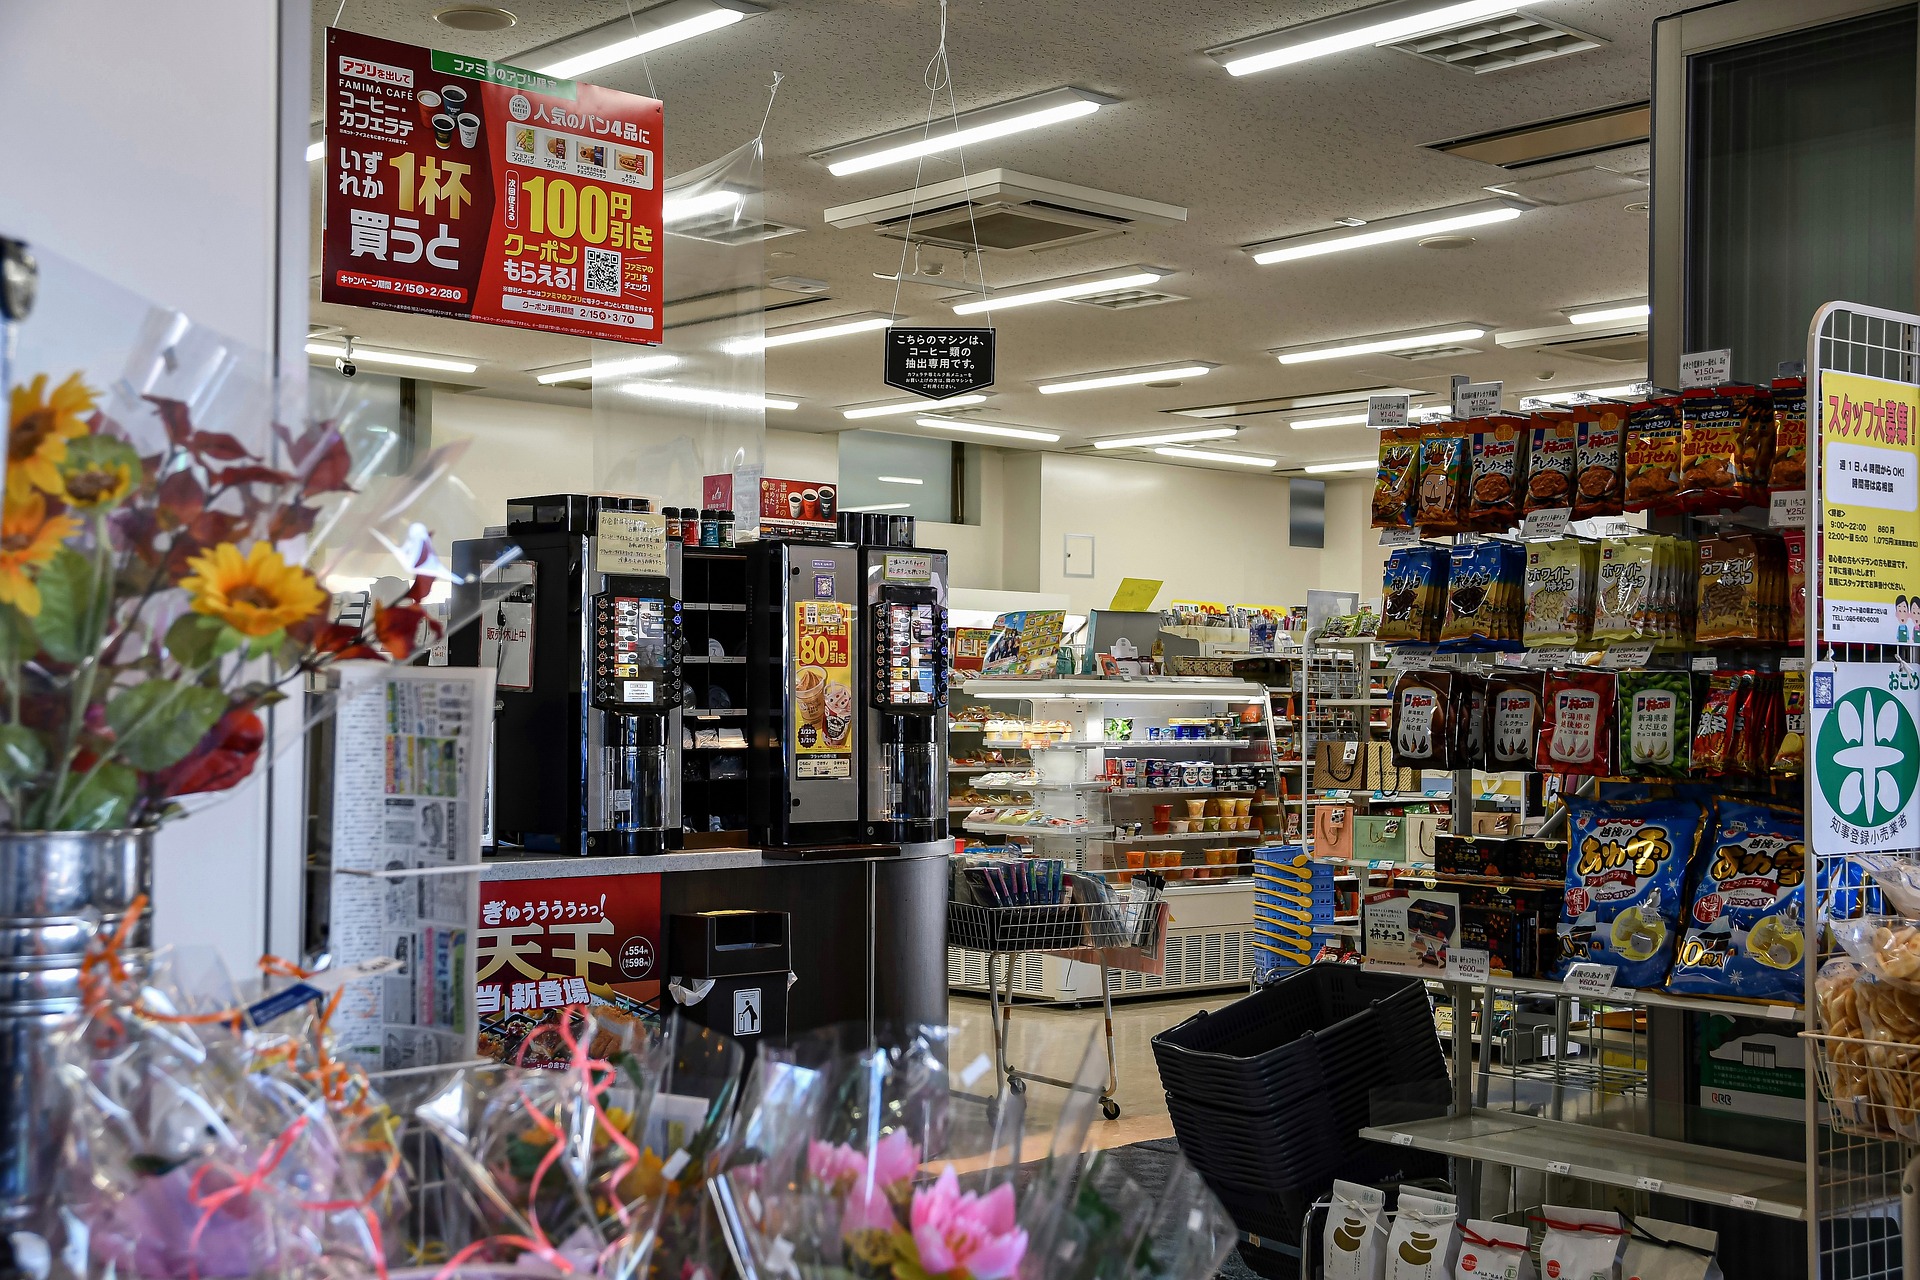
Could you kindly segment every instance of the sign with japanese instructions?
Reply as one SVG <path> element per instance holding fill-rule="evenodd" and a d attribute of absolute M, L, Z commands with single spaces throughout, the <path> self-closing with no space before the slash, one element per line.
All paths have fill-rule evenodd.
<path fill-rule="evenodd" d="M 325 60 L 326 126 L 322 300 L 632 343 L 662 341 L 662 183 L 655 169 L 663 152 L 663 107 L 659 101 L 496 63 L 329 28 Z"/>
<path fill-rule="evenodd" d="M 991 328 L 914 328 L 895 326 L 885 330 L 884 381 L 890 386 L 935 400 L 985 389 L 993 385 L 995 374 L 996 331 Z"/>
<path fill-rule="evenodd" d="M 852 776 L 854 703 L 853 656 L 853 606 L 845 602 L 807 601 L 793 604 L 793 631 L 796 665 L 793 687 L 792 744 L 797 778 L 847 778 Z"/>
<path fill-rule="evenodd" d="M 654 513 L 601 511 L 598 515 L 594 570 L 601 574 L 635 576 L 668 576 L 665 515 Z"/>
<path fill-rule="evenodd" d="M 1820 377 L 1819 438 L 1822 442 L 1820 482 L 1824 529 L 1820 544 L 1823 577 L 1822 618 L 1825 638 L 1831 642 L 1903 644 L 1920 642 L 1920 492 L 1920 387 L 1860 376 L 1827 371 Z"/>
<path fill-rule="evenodd" d="M 474 1003 L 480 1026 L 480 1050 L 483 1055 L 511 1061 L 530 1032 L 570 1005 L 592 1005 L 603 1018 L 611 1014 L 645 1018 L 655 1013 L 663 986 L 661 877 L 657 873 L 481 881 Z M 542 1050 L 565 1051 L 557 1037 L 544 1037 L 535 1044 Z"/>

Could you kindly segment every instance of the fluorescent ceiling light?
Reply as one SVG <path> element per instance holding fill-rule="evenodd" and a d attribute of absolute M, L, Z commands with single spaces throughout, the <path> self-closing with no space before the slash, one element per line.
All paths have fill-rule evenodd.
<path fill-rule="evenodd" d="M 1218 366 L 1212 363 L 1191 363 L 1185 364 L 1156 366 L 1151 368 L 1102 373 L 1037 385 L 1042 395 L 1142 384 L 1159 381 L 1201 376 Z"/>
<path fill-rule="evenodd" d="M 725 349 L 731 354 L 748 354 L 768 349 L 850 335 L 889 327 L 896 320 L 893 315 L 870 313 L 852 317 L 843 317 L 826 324 L 797 326 L 772 331 L 759 338 L 743 338 L 727 343 Z"/>
<path fill-rule="evenodd" d="M 568 79 L 722 28 L 764 11 L 759 5 L 732 0 L 672 0 L 601 25 L 519 56 L 518 63 L 545 75 Z"/>
<path fill-rule="evenodd" d="M 1057 433 L 933 417 L 920 417 L 915 420 L 918 426 L 939 430 L 953 430 L 999 437 L 1022 439 L 1054 444 L 1061 438 Z"/>
<path fill-rule="evenodd" d="M 1093 440 L 1093 447 L 1097 450 L 1107 450 L 1183 443 L 1235 437 L 1241 429 L 1235 425 L 1210 428 L 1197 428 L 1189 430 L 1100 439 Z"/>
<path fill-rule="evenodd" d="M 679 364 L 678 358 L 672 355 L 658 354 L 593 364 L 589 364 L 548 371 L 536 375 L 536 381 L 542 385 L 553 385 L 577 381 L 590 381 L 636 373 L 661 371 Z"/>
<path fill-rule="evenodd" d="M 1090 114 L 1116 100 L 1067 86 L 1009 102 L 961 113 L 954 119 L 933 122 L 932 126 L 914 126 L 814 154 L 812 158 L 824 162 L 833 176 L 846 176 L 897 163 L 1043 127 Z"/>
<path fill-rule="evenodd" d="M 1417 396 L 1424 394 L 1420 388 L 1389 386 L 1348 390 L 1291 397 L 1280 397 L 1221 405 L 1201 406 L 1167 411 L 1182 416 L 1208 419 L 1244 415 L 1256 415 L 1328 407 L 1365 402 L 1374 396 L 1387 395 Z"/>
<path fill-rule="evenodd" d="M 1245 250 L 1257 264 L 1268 265 L 1352 250 L 1517 219 L 1524 210 L 1510 201 L 1489 200 L 1368 222 L 1360 227 L 1340 227 L 1248 246 Z"/>
<path fill-rule="evenodd" d="M 1207 52 L 1232 75 L 1237 77 L 1368 46 L 1387 44 L 1513 11 L 1517 0 L 1465 0 L 1449 4 L 1437 4 L 1432 0 L 1391 0 L 1382 3 L 1304 23 Z"/>
<path fill-rule="evenodd" d="M 1355 356 L 1446 346 L 1483 338 L 1488 330 L 1475 326 L 1460 326 L 1448 328 L 1359 339 L 1343 342 L 1277 350 L 1273 353 L 1282 365 L 1288 365 Z"/>
<path fill-rule="evenodd" d="M 1177 459 L 1266 468 L 1277 466 L 1277 459 L 1182 448 L 1161 447 L 1154 450 L 1157 455 Z"/>
<path fill-rule="evenodd" d="M 1293 429 L 1310 429 L 1354 425 L 1363 425 L 1368 422 L 1369 414 L 1359 413 L 1292 421 L 1288 425 Z M 1446 406 L 1413 406 L 1408 411 L 1410 420 L 1444 415 L 1450 411 Z"/>
<path fill-rule="evenodd" d="M 906 509 L 912 505 L 908 502 L 893 502 L 843 507 L 842 510 L 851 513 L 864 513 Z"/>
<path fill-rule="evenodd" d="M 936 402 L 922 398 L 909 401 L 863 406 L 843 409 L 843 418 L 853 420 L 913 413 L 925 413 L 931 406 L 941 409 L 956 408 L 982 403 L 990 397 L 983 394 L 969 394 L 945 398 Z"/>
<path fill-rule="evenodd" d="M 1644 301 L 1601 304 L 1588 308 L 1570 310 L 1563 312 L 1570 324 L 1579 325 L 1600 324 L 1649 317 L 1651 313 L 1650 305 Z"/>
<path fill-rule="evenodd" d="M 325 152 L 325 143 L 324 139 L 311 142 L 305 153 L 305 157 L 308 162 L 312 162 L 321 159 Z"/>
<path fill-rule="evenodd" d="M 1327 463 L 1308 465 L 1303 470 L 1308 474 L 1326 474 L 1365 471 L 1377 469 L 1378 463 L 1377 459 L 1370 459 L 1346 462 Z"/>
<path fill-rule="evenodd" d="M 678 196 L 667 192 L 663 199 L 663 221 L 669 225 L 701 216 L 738 207 L 745 197 L 736 192 L 721 187 L 694 195 Z"/>
<path fill-rule="evenodd" d="M 877 482 L 904 485 L 920 486 L 925 483 L 924 478 L 883 475 L 876 475 L 875 478 Z"/>
<path fill-rule="evenodd" d="M 380 364 L 458 373 L 473 373 L 478 367 L 476 362 L 420 354 L 372 350 L 354 345 L 351 358 L 357 363 Z M 315 356 L 339 358 L 348 357 L 347 346 L 324 343 L 310 342 L 305 345 L 306 354 Z"/>
<path fill-rule="evenodd" d="M 1080 297 L 1155 283 L 1172 273 L 1163 269 L 1134 266 L 1120 269 L 1120 273 L 1108 272 L 1079 277 L 1034 288 L 1021 288 L 955 304 L 952 309 L 957 315 L 969 315 L 988 311 Z"/>
<path fill-rule="evenodd" d="M 710 388 L 651 382 L 632 382 L 619 386 L 621 391 L 640 398 L 668 402 L 740 409 L 796 410 L 799 401 L 787 398 L 731 392 Z"/>

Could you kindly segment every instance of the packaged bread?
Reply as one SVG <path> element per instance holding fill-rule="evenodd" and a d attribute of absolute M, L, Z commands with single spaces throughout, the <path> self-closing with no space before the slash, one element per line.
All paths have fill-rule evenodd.
<path fill-rule="evenodd" d="M 1523 515 L 1542 510 L 1571 509 L 1574 495 L 1574 475 L 1578 462 L 1578 424 L 1566 411 L 1534 414 L 1529 430 L 1527 487 Z"/>
<path fill-rule="evenodd" d="M 1420 454 L 1420 427 L 1389 428 L 1380 433 L 1378 465 L 1372 511 L 1372 528 L 1411 528 Z"/>
<path fill-rule="evenodd" d="M 1421 429 L 1421 445 L 1414 522 L 1427 535 L 1461 531 L 1470 465 L 1470 445 L 1473 424 L 1465 422 L 1433 423 Z"/>
<path fill-rule="evenodd" d="M 1806 484 L 1807 420 L 1806 387 L 1804 377 L 1776 378 L 1772 384 L 1773 453 L 1769 474 L 1769 487 L 1775 490 L 1804 489 Z"/>
<path fill-rule="evenodd" d="M 1582 405 L 1574 412 L 1577 428 L 1576 467 L 1572 516 L 1576 519 L 1621 515 L 1624 509 L 1624 464 L 1625 422 L 1623 406 L 1609 404 Z"/>
<path fill-rule="evenodd" d="M 1682 418 L 1680 397 L 1663 397 L 1637 404 L 1628 411 L 1625 450 L 1625 510 L 1669 514 L 1676 510 L 1682 466 Z"/>
<path fill-rule="evenodd" d="M 1472 468 L 1468 504 L 1467 527 L 1477 531 L 1502 532 L 1517 524 L 1521 516 L 1523 487 L 1526 473 L 1527 419 L 1509 415 L 1498 415 L 1476 422 L 1472 442 Z"/>
<path fill-rule="evenodd" d="M 1527 647 L 1578 647 L 1589 643 L 1593 621 L 1595 584 L 1599 550 L 1595 544 L 1569 538 L 1543 543 L 1531 543 L 1526 549 L 1523 640 Z"/>

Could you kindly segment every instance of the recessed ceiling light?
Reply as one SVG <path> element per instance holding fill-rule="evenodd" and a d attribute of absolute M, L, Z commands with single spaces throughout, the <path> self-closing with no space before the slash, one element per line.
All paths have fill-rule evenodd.
<path fill-rule="evenodd" d="M 460 373 L 473 373 L 478 363 L 446 357 L 404 352 L 373 350 L 354 344 L 350 356 L 356 363 L 379 364 Z M 348 348 L 344 345 L 309 342 L 305 346 L 306 353 L 313 356 L 343 358 L 348 357 Z"/>
<path fill-rule="evenodd" d="M 1524 210 L 1515 201 L 1485 200 L 1466 204 L 1372 221 L 1360 227 L 1340 227 L 1247 246 L 1243 249 L 1260 265 L 1269 265 L 1425 237 L 1434 238 L 1443 233 L 1517 219 Z"/>
<path fill-rule="evenodd" d="M 1417 243 L 1417 247 L 1429 249 L 1459 249 L 1469 247 L 1478 242 L 1476 237 L 1460 234 L 1443 234 L 1422 238 Z"/>
<path fill-rule="evenodd" d="M 723 391 L 712 388 L 640 381 L 621 384 L 619 391 L 647 400 L 747 410 L 796 410 L 799 402 L 789 398 Z"/>
<path fill-rule="evenodd" d="M 862 406 L 843 409 L 843 418 L 854 420 L 926 412 L 930 409 L 941 411 L 984 403 L 989 397 L 983 394 L 967 394 L 934 401 L 923 399 Z"/>
<path fill-rule="evenodd" d="M 1471 341 L 1484 337 L 1488 330 L 1480 326 L 1457 325 L 1291 348 L 1276 349 L 1272 352 L 1283 365 L 1288 365 L 1355 356 L 1413 350 Z"/>
<path fill-rule="evenodd" d="M 1144 447 L 1229 438 L 1236 436 L 1240 429 L 1237 425 L 1216 427 L 1098 439 L 1092 442 L 1095 450 L 1107 450 Z"/>
<path fill-rule="evenodd" d="M 1601 324 L 1647 317 L 1652 313 L 1649 303 L 1643 299 L 1618 302 L 1606 303 L 1562 311 L 1569 323 L 1576 325 Z"/>
<path fill-rule="evenodd" d="M 925 484 L 924 478 L 884 475 L 875 475 L 876 482 L 904 485 L 920 486 Z"/>
<path fill-rule="evenodd" d="M 1238 454 L 1223 453 L 1194 449 L 1161 447 L 1154 450 L 1157 455 L 1176 459 L 1264 468 L 1271 468 L 1278 465 L 1277 459 Z"/>
<path fill-rule="evenodd" d="M 1061 437 L 1056 433 L 934 417 L 920 417 L 915 420 L 917 425 L 931 429 L 960 431 L 992 436 L 1029 440 L 1046 443 L 1057 443 Z"/>
<path fill-rule="evenodd" d="M 745 198 L 739 193 L 722 187 L 691 195 L 677 195 L 668 191 L 663 198 L 663 221 L 669 225 L 701 216 L 737 208 Z"/>
<path fill-rule="evenodd" d="M 1084 275 L 1079 275 L 1031 287 L 1023 286 L 982 298 L 972 299 L 953 305 L 954 314 L 968 315 L 995 310 L 1069 299 L 1155 283 L 1172 273 L 1164 269 L 1142 266 L 1130 266 Z"/>
<path fill-rule="evenodd" d="M 514 62 L 546 75 L 568 79 L 728 26 L 766 10 L 745 0 L 670 0 L 637 13 L 631 14 L 519 56 Z"/>
<path fill-rule="evenodd" d="M 897 318 L 887 313 L 862 313 L 853 316 L 837 318 L 824 324 L 812 323 L 773 330 L 760 337 L 736 339 L 726 344 L 724 349 L 733 354 L 747 354 L 779 347 L 834 338 L 886 328 Z"/>
<path fill-rule="evenodd" d="M 1174 365 L 1160 365 L 1142 369 L 1114 371 L 1087 375 L 1038 385 L 1037 389 L 1043 395 L 1114 387 L 1146 384 L 1167 379 L 1202 376 L 1218 366 L 1213 363 L 1195 363 Z"/>
<path fill-rule="evenodd" d="M 972 110 L 948 120 L 913 126 L 813 154 L 812 158 L 825 163 L 833 176 L 845 176 L 1043 127 L 1091 114 L 1116 99 L 1070 87 L 1064 87 L 1001 104 Z"/>
<path fill-rule="evenodd" d="M 502 30 L 514 26 L 517 21 L 516 15 L 505 9 L 491 6 L 469 5 L 459 5 L 437 11 L 432 15 L 436 22 L 451 29 L 470 32 Z"/>
<path fill-rule="evenodd" d="M 673 355 L 658 354 L 598 363 L 593 363 L 546 371 L 536 375 L 536 381 L 542 385 L 555 385 L 579 381 L 590 381 L 644 372 L 656 372 L 678 365 L 679 359 Z"/>
<path fill-rule="evenodd" d="M 1329 474 L 1373 470 L 1378 467 L 1378 461 L 1374 459 L 1308 465 L 1303 470 L 1308 474 Z"/>
<path fill-rule="evenodd" d="M 851 513 L 863 513 L 900 510 L 911 507 L 911 502 L 892 502 L 843 507 L 842 510 Z"/>
<path fill-rule="evenodd" d="M 1382 45 L 1511 11 L 1516 0 L 1463 0 L 1450 4 L 1437 4 L 1432 0 L 1390 0 L 1382 3 L 1289 27 L 1208 51 L 1208 56 L 1238 77 L 1362 47 Z"/>

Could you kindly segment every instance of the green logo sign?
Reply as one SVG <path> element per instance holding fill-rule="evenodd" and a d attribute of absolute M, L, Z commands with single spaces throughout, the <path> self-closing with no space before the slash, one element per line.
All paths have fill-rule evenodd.
<path fill-rule="evenodd" d="M 1920 736 L 1906 707 L 1892 693 L 1868 687 L 1849 690 L 1824 719 L 1815 746 L 1815 777 L 1824 798 L 1837 817 L 1859 826 L 1872 826 L 1889 821 L 1906 809 L 1920 780 Z"/>

